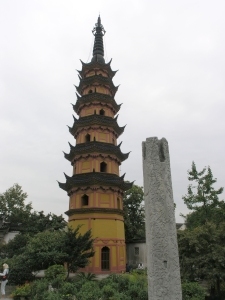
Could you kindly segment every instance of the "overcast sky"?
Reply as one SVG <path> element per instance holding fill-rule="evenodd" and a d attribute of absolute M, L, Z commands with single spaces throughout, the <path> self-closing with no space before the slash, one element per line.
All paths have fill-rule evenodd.
<path fill-rule="evenodd" d="M 141 143 L 148 137 L 166 138 L 169 142 L 174 200 L 177 204 L 176 218 L 179 222 L 183 220 L 179 215 L 188 213 L 181 197 L 187 193 L 187 172 L 194 160 L 199 170 L 209 165 L 218 181 L 218 186 L 225 186 L 225 151 L 224 147 L 225 111 L 225 40 L 224 36 L 225 24 L 225 0 L 159 0 L 155 1 L 145 0 L 84 0 L 80 1 L 64 0 L 0 0 L 0 172 L 0 194 L 17 182 L 27 192 L 34 209 L 57 214 L 61 214 L 68 210 L 68 195 L 58 187 L 57 181 L 66 182 L 63 173 L 72 175 L 72 167 L 64 157 L 62 151 L 69 152 L 68 142 L 75 144 L 66 125 L 72 126 L 73 122 L 71 104 L 76 102 L 74 84 L 79 85 L 77 70 L 81 69 L 80 59 L 85 62 L 90 62 L 94 38 L 91 32 L 99 14 L 106 32 L 104 43 L 106 61 L 113 59 L 111 65 L 113 70 L 119 70 L 114 78 L 115 85 L 121 85 L 114 100 L 123 104 L 119 113 L 118 123 L 121 127 L 127 124 L 125 131 L 118 141 L 123 141 L 121 148 L 124 153 L 131 151 L 130 158 L 121 165 L 121 174 L 126 173 L 125 179 L 132 181 L 139 185 L 143 185 Z"/>

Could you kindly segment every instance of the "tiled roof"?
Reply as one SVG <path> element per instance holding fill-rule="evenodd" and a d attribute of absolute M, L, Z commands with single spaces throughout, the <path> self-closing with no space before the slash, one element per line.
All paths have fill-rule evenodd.
<path fill-rule="evenodd" d="M 77 100 L 75 104 L 74 106 L 73 104 L 73 108 L 76 113 L 79 114 L 79 109 L 81 105 L 90 103 L 95 102 L 95 103 L 97 102 L 111 105 L 116 113 L 118 112 L 121 106 L 121 104 L 118 105 L 112 96 L 104 94 L 99 93 L 95 92 L 97 93 L 89 93 L 91 94 L 83 95 L 81 98 L 78 94 L 77 96 Z"/>
<path fill-rule="evenodd" d="M 69 130 L 72 135 L 75 135 L 76 131 L 80 128 L 83 128 L 89 126 L 89 127 L 92 126 L 96 125 L 111 128 L 116 132 L 118 136 L 122 134 L 125 128 L 125 126 L 123 127 L 119 127 L 117 123 L 117 117 L 113 118 L 111 117 L 95 114 L 93 115 L 87 116 L 76 119 L 74 116 L 74 122 L 73 127 L 69 127 Z"/>
<path fill-rule="evenodd" d="M 116 187 L 124 191 L 128 190 L 132 187 L 132 183 L 124 181 L 124 175 L 120 177 L 117 175 L 109 173 L 97 172 L 89 172 L 91 173 L 86 173 L 76 174 L 71 177 L 65 175 L 66 179 L 66 183 L 59 183 L 59 187 L 68 192 L 74 187 L 91 186 L 96 185 L 100 187 L 101 186 L 111 186 Z"/>
<path fill-rule="evenodd" d="M 108 143 L 99 142 L 95 141 L 91 141 L 93 142 L 82 143 L 75 146 L 70 145 L 70 153 L 68 154 L 65 153 L 65 158 L 71 162 L 76 155 L 94 153 L 94 152 L 106 154 L 112 154 L 116 156 L 121 162 L 127 159 L 129 155 L 129 153 L 123 154 L 120 148 L 121 142 L 118 146 Z"/>

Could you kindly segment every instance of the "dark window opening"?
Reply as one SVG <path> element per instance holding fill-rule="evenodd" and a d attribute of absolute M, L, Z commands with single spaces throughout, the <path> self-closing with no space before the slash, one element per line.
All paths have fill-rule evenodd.
<path fill-rule="evenodd" d="M 100 172 L 107 172 L 107 164 L 105 162 L 101 162 L 100 165 Z"/>
<path fill-rule="evenodd" d="M 86 194 L 82 196 L 81 199 L 81 205 L 83 206 L 87 206 L 89 201 L 89 198 Z"/>
<path fill-rule="evenodd" d="M 101 251 L 101 269 L 104 270 L 110 270 L 110 249 L 107 247 L 103 247 Z"/>
<path fill-rule="evenodd" d="M 90 142 L 91 138 L 90 134 L 87 134 L 85 137 L 85 142 Z"/>
<path fill-rule="evenodd" d="M 105 112 L 102 108 L 99 112 L 100 115 L 105 115 Z"/>
<path fill-rule="evenodd" d="M 120 209 L 120 200 L 121 199 L 117 198 L 117 208 Z"/>
<path fill-rule="evenodd" d="M 90 93 L 88 94 L 92 93 L 94 92 L 90 89 L 88 93 Z"/>

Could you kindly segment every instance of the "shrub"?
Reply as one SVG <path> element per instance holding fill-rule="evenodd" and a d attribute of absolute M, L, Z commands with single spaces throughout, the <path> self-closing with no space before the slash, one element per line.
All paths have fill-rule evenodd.
<path fill-rule="evenodd" d="M 104 300 L 111 299 L 117 292 L 115 288 L 113 286 L 109 285 L 105 285 L 102 289 L 102 296 Z"/>
<path fill-rule="evenodd" d="M 45 277 L 51 285 L 55 288 L 59 288 L 62 284 L 64 281 L 66 277 L 66 272 L 65 268 L 61 265 L 52 265 L 54 266 L 50 266 L 46 271 L 45 269 Z"/>
<path fill-rule="evenodd" d="M 86 281 L 83 285 L 80 290 L 76 295 L 77 299 L 88 300 L 99 300 L 99 299 L 101 296 L 101 292 L 99 288 L 98 283 L 94 281 Z"/>
<path fill-rule="evenodd" d="M 205 292 L 204 288 L 200 286 L 197 282 L 186 282 L 182 284 L 182 292 L 183 300 L 204 300 L 205 298 Z"/>
<path fill-rule="evenodd" d="M 31 290 L 31 298 L 37 300 L 41 300 L 46 299 L 42 296 L 48 291 L 49 284 L 48 281 L 45 278 L 36 280 L 32 283 Z"/>
<path fill-rule="evenodd" d="M 26 297 L 31 295 L 31 287 L 29 283 L 27 283 L 21 286 L 18 286 L 12 294 L 13 296 L 17 296 Z"/>

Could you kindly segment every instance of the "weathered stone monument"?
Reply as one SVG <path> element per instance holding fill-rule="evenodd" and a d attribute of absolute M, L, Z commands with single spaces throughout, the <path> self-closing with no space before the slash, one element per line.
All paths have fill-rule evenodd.
<path fill-rule="evenodd" d="M 174 212 L 174 206 L 169 155 L 168 142 L 164 137 L 159 141 L 157 137 L 148 138 L 142 143 L 143 157 L 144 190 L 145 198 L 146 230 L 147 258 L 148 280 L 148 300 L 181 300 L 182 298 L 179 263 L 176 228 Z"/>

